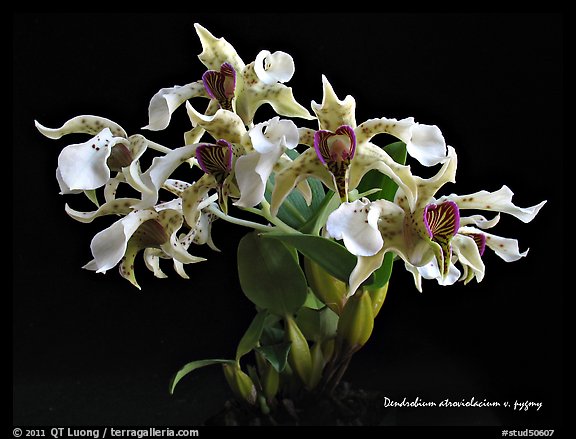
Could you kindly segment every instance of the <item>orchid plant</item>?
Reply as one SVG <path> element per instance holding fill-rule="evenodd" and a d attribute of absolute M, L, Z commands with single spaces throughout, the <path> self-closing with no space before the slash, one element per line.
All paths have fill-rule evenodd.
<path fill-rule="evenodd" d="M 141 252 L 146 266 L 158 278 L 166 277 L 162 260 L 170 259 L 177 274 L 188 280 L 186 265 L 206 261 L 192 254 L 193 245 L 206 245 L 218 252 L 211 231 L 213 221 L 225 221 L 249 229 L 238 245 L 238 271 L 241 290 L 255 306 L 255 317 L 241 338 L 233 358 L 196 360 L 184 365 L 171 380 L 170 393 L 187 374 L 207 365 L 221 365 L 230 388 L 238 399 L 267 413 L 282 399 L 307 393 L 330 394 L 340 382 L 354 353 L 370 339 L 376 317 L 386 297 L 394 262 L 401 263 L 413 275 L 416 288 L 422 292 L 424 279 L 434 279 L 441 285 L 482 280 L 485 274 L 484 253 L 487 247 L 508 263 L 526 256 L 528 251 L 520 251 L 518 241 L 487 232 L 497 225 L 502 212 L 527 223 L 533 220 L 546 201 L 527 208 L 515 206 L 510 188 L 459 195 L 439 195 L 446 183 L 455 183 L 457 155 L 437 126 L 418 123 L 413 119 L 374 118 L 357 124 L 353 96 L 340 100 L 326 77 L 322 77 L 323 96 L 320 104 L 312 101 L 312 113 L 296 101 L 291 88 L 285 85 L 295 73 L 294 59 L 286 52 L 261 50 L 253 63 L 245 64 L 232 45 L 198 24 L 194 25 L 203 49 L 199 57 L 205 69 L 190 84 L 160 89 L 149 102 L 147 131 L 160 131 L 168 128 L 173 112 L 184 105 L 192 126 L 184 135 L 183 147 L 167 148 L 139 134 L 128 135 L 120 125 L 101 116 L 80 115 L 53 129 L 36 122 L 38 131 L 52 140 L 74 133 L 87 135 L 86 142 L 65 146 L 59 155 L 56 176 L 62 194 L 84 194 L 95 204 L 95 210 L 86 213 L 65 205 L 68 216 L 85 224 L 109 215 L 116 221 L 95 235 L 90 246 L 93 258 L 83 268 L 101 273 L 117 267 L 121 276 L 140 289 L 136 276 L 137 258 Z M 407 159 L 433 169 L 430 179 L 414 175 Z M 263 104 L 269 104 L 278 116 L 256 123 L 256 113 Z M 378 133 L 394 136 L 396 141 L 382 147 L 371 141 Z M 317 121 L 317 128 L 298 127 L 297 120 Z M 184 166 L 187 180 L 174 178 L 175 170 Z M 140 162 L 144 154 L 153 155 L 151 162 Z M 477 211 L 495 212 L 489 219 Z"/>

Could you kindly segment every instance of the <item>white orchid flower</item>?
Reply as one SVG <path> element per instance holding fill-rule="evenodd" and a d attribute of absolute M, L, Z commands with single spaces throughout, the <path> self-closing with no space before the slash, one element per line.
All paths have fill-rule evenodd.
<path fill-rule="evenodd" d="M 400 120 L 386 118 L 372 119 L 356 126 L 355 101 L 352 96 L 347 96 L 343 101 L 339 99 L 327 79 L 323 75 L 323 104 L 311 103 L 319 123 L 319 130 L 300 129 L 300 143 L 313 147 L 301 154 L 292 165 L 277 175 L 272 201 L 272 212 L 275 213 L 285 198 L 298 183 L 310 176 L 316 177 L 328 187 L 338 193 L 343 201 L 348 201 L 348 191 L 356 188 L 365 174 L 374 168 L 391 178 L 402 188 L 412 208 L 417 194 L 417 186 L 408 166 L 398 164 L 383 150 L 370 141 L 377 134 L 386 133 L 396 137 L 406 143 L 408 153 L 424 165 L 431 166 L 444 162 L 447 158 L 445 141 L 438 127 L 416 123 L 412 117 Z"/>
<path fill-rule="evenodd" d="M 237 181 L 241 197 L 234 204 L 241 207 L 254 207 L 263 200 L 267 181 L 280 158 L 284 153 L 286 149 L 293 149 L 298 145 L 299 139 L 298 129 L 293 122 L 276 117 L 266 122 L 258 124 L 248 132 L 254 151 L 241 156 L 236 160 L 235 171 Z"/>
<path fill-rule="evenodd" d="M 245 125 L 251 125 L 257 108 L 266 103 L 270 104 L 278 114 L 289 117 L 314 118 L 307 110 L 295 101 L 291 88 L 281 84 L 290 80 L 294 72 L 294 64 L 291 56 L 283 52 L 260 51 L 255 62 L 246 65 L 237 53 L 233 46 L 223 38 L 217 38 L 199 24 L 194 24 L 203 49 L 198 59 L 209 69 L 202 75 L 202 80 L 193 82 L 184 86 L 176 86 L 162 89 L 152 97 L 149 107 L 149 123 L 145 128 L 151 130 L 162 130 L 168 126 L 172 114 L 180 105 L 194 97 L 208 98 L 217 105 L 209 105 L 206 114 L 213 115 L 218 108 L 236 112 Z M 201 128 L 195 133 L 201 135 Z"/>
<path fill-rule="evenodd" d="M 418 188 L 414 209 L 410 207 L 404 192 L 399 188 L 394 202 L 383 200 L 374 201 L 360 200 L 343 204 L 329 216 L 326 226 L 327 233 L 336 239 L 342 239 L 349 251 L 358 257 L 358 262 L 350 277 L 349 290 L 350 296 L 381 265 L 385 254 L 391 250 L 405 261 L 407 269 L 415 275 L 416 285 L 421 290 L 419 276 L 430 278 L 440 278 L 441 283 L 450 284 L 457 274 L 453 267 L 453 259 L 459 261 L 466 269 L 466 279 L 473 275 L 480 281 L 485 273 L 481 255 L 483 238 L 475 235 L 482 234 L 490 245 L 497 249 L 501 244 L 501 253 L 505 260 L 510 261 L 518 259 L 527 253 L 520 253 L 516 242 L 490 235 L 473 227 L 461 226 L 460 209 L 486 210 L 507 213 L 525 222 L 531 221 L 546 202 L 527 208 L 521 208 L 512 203 L 512 192 L 506 186 L 495 192 L 482 191 L 465 196 L 451 195 L 435 199 L 434 195 L 445 183 L 454 182 L 457 159 L 454 149 L 448 146 L 448 159 L 436 175 L 429 179 L 414 177 Z M 480 227 L 490 227 L 498 221 L 490 221 L 478 216 L 461 219 L 463 224 L 475 224 Z"/>

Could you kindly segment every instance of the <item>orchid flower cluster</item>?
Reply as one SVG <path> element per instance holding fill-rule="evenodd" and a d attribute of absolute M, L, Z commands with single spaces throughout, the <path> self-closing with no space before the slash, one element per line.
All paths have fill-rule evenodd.
<path fill-rule="evenodd" d="M 356 102 L 351 95 L 340 100 L 326 77 L 322 77 L 323 95 L 321 103 L 311 101 L 312 114 L 296 101 L 291 88 L 285 85 L 295 73 L 294 59 L 286 52 L 261 50 L 253 63 L 245 64 L 231 44 L 196 23 L 195 28 L 203 48 L 199 58 L 205 68 L 200 78 L 186 85 L 163 88 L 150 99 L 148 132 L 167 129 L 174 111 L 184 105 L 192 126 L 184 135 L 184 146 L 169 149 L 139 134 L 129 135 L 120 125 L 104 117 L 85 115 L 72 118 L 59 128 L 51 129 L 36 122 L 38 131 L 53 140 L 72 133 L 88 135 L 86 142 L 65 146 L 59 155 L 56 176 L 62 194 L 85 194 L 95 205 L 95 211 L 82 212 L 65 205 L 67 215 L 85 224 L 107 215 L 117 220 L 94 236 L 90 246 L 93 258 L 83 267 L 101 274 L 118 266 L 120 275 L 140 289 L 136 276 L 137 257 L 142 252 L 145 265 L 157 278 L 166 278 L 161 261 L 170 259 L 177 274 L 189 279 L 185 266 L 206 260 L 193 254 L 192 245 L 206 245 L 218 252 L 211 233 L 213 221 L 220 220 L 252 229 L 238 244 L 238 271 L 241 289 L 258 312 L 240 342 L 234 359 L 195 360 L 185 366 L 172 378 L 171 391 L 186 374 L 206 365 L 221 364 L 230 387 L 238 398 L 268 413 L 282 397 L 308 391 L 330 392 L 337 386 L 353 354 L 369 340 L 375 318 L 385 298 L 394 262 L 399 261 L 413 276 L 417 290 L 422 291 L 424 279 L 433 279 L 442 285 L 482 280 L 485 274 L 484 253 L 488 248 L 508 263 L 526 256 L 516 240 L 487 232 L 498 224 L 501 212 L 530 223 L 545 202 L 524 209 L 513 204 L 513 192 L 506 186 L 493 192 L 483 190 L 469 194 L 438 195 L 446 183 L 455 183 L 457 155 L 437 126 L 419 123 L 412 119 L 374 118 L 358 124 L 355 115 Z M 419 178 L 406 163 L 407 157 L 437 171 L 431 178 Z M 262 104 L 269 104 L 278 116 L 257 123 L 255 116 Z M 394 142 L 381 147 L 371 140 L 381 133 L 395 138 Z M 317 128 L 299 127 L 292 119 L 316 121 Z M 189 180 L 176 179 L 174 173 L 182 165 Z M 151 164 L 144 166 L 143 155 L 153 153 Z M 494 212 L 490 219 L 478 211 Z M 256 362 L 246 365 L 248 353 Z"/>

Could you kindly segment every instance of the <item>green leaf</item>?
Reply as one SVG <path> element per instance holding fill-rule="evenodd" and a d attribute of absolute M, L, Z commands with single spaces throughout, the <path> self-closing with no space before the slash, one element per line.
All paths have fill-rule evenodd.
<path fill-rule="evenodd" d="M 260 308 L 269 310 L 273 313 L 282 316 L 295 313 L 305 302 L 307 295 L 307 284 L 305 276 L 297 261 L 293 257 L 291 252 L 282 242 L 277 240 L 265 239 L 256 233 L 250 233 L 242 238 L 238 247 L 238 270 L 241 288 L 246 296 L 256 305 Z"/>
<path fill-rule="evenodd" d="M 303 308 L 297 313 L 296 322 L 307 340 L 319 342 L 331 337 L 335 336 L 338 322 L 338 315 L 328 307 L 326 307 L 320 310 L 315 310 L 307 308 Z"/>
<path fill-rule="evenodd" d="M 367 196 L 367 198 L 373 201 L 379 199 L 393 200 L 398 187 L 389 177 L 376 170 L 370 170 L 363 178 L 358 188 L 358 192 L 362 193 L 374 188 L 381 188 L 381 191 Z M 407 152 L 406 151 L 406 144 L 402 142 L 394 142 L 384 147 L 383 150 L 389 154 L 393 160 L 400 164 L 405 164 Z"/>
<path fill-rule="evenodd" d="M 394 253 L 389 252 L 385 254 L 383 262 L 380 268 L 375 271 L 373 275 L 374 277 L 372 283 L 365 283 L 364 286 L 369 290 L 375 290 L 380 288 L 384 286 L 389 280 L 391 276 L 393 266 L 394 258 Z"/>
<path fill-rule="evenodd" d="M 353 255 L 343 246 L 332 240 L 315 235 L 297 234 L 273 233 L 268 233 L 261 236 L 267 240 L 272 240 L 268 238 L 281 241 L 294 247 L 305 256 L 313 260 L 331 275 L 344 282 L 348 282 L 350 275 L 356 264 L 357 258 Z"/>
<path fill-rule="evenodd" d="M 315 212 L 299 229 L 302 233 L 309 234 L 318 235 L 321 227 L 325 224 L 328 217 L 333 211 L 337 209 L 340 203 L 339 197 L 332 191 L 328 191 L 325 195 Z"/>
<path fill-rule="evenodd" d="M 257 347 L 255 350 L 259 352 L 272 366 L 277 372 L 281 373 L 286 366 L 289 352 L 291 347 L 291 342 L 283 342 L 272 345 Z"/>
<path fill-rule="evenodd" d="M 238 345 L 236 353 L 236 361 L 239 361 L 241 357 L 253 350 L 257 345 L 260 339 L 265 323 L 266 318 L 268 314 L 267 310 L 262 310 L 257 314 L 244 334 Z"/>
<path fill-rule="evenodd" d="M 318 298 L 310 288 L 308 288 L 308 292 L 306 300 L 302 307 L 305 307 L 311 309 L 318 310 L 324 308 L 326 305 L 319 299 Z"/>
<path fill-rule="evenodd" d="M 176 386 L 180 381 L 184 377 L 195 370 L 207 366 L 217 364 L 230 364 L 234 365 L 235 361 L 231 360 L 221 359 L 210 359 L 206 360 L 199 360 L 188 363 L 184 366 L 175 374 L 170 383 L 170 394 L 173 394 L 174 390 Z"/>

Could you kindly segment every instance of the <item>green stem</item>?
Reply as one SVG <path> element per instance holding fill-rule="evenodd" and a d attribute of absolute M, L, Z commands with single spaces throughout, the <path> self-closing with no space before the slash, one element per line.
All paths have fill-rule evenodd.
<path fill-rule="evenodd" d="M 218 217 L 228 222 L 253 229 L 267 232 L 271 231 L 271 227 L 262 224 L 233 217 L 224 213 L 214 205 L 209 205 L 211 206 L 206 207 L 206 210 Z"/>
<path fill-rule="evenodd" d="M 154 150 L 167 154 L 173 151 L 173 150 L 169 148 L 152 141 L 148 139 L 146 139 L 148 147 Z"/>
<path fill-rule="evenodd" d="M 252 208 L 242 208 L 246 211 L 260 216 L 266 219 L 272 224 L 281 230 L 287 233 L 294 234 L 298 234 L 302 233 L 286 224 L 278 218 L 272 215 L 270 209 L 270 204 L 264 199 L 261 203 L 262 209 Z"/>

